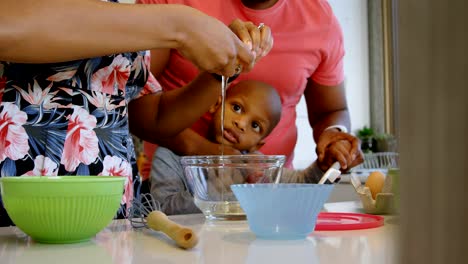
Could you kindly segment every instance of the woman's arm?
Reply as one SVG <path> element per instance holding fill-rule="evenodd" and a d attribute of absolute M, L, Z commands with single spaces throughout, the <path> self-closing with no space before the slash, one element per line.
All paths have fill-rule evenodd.
<path fill-rule="evenodd" d="M 148 5 L 118 4 L 96 0 L 20 0 L 1 0 L 0 5 L 0 60 L 15 62 L 34 63 L 58 62 L 106 55 L 110 54 L 159 48 L 175 48 L 201 69 L 229 76 L 233 75 L 238 64 L 250 65 L 254 59 L 253 54 L 228 27 L 218 20 L 190 7 L 181 5 Z"/>

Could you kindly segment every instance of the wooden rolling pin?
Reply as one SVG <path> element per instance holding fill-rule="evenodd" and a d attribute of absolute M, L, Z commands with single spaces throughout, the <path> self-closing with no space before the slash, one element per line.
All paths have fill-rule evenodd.
<path fill-rule="evenodd" d="M 192 229 L 178 224 L 168 218 L 167 215 L 160 211 L 152 211 L 146 218 L 147 226 L 152 229 L 156 231 L 160 231 L 164 233 L 175 241 L 177 245 L 185 249 L 190 249 L 197 245 L 198 241 L 198 238 L 196 234 Z"/>

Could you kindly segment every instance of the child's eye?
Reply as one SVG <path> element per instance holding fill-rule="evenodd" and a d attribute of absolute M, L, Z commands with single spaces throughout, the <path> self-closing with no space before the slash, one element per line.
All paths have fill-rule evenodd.
<path fill-rule="evenodd" d="M 232 107 L 233 111 L 237 112 L 235 113 L 240 113 L 241 111 L 241 107 L 239 105 L 235 104 L 234 103 Z"/>
<path fill-rule="evenodd" d="M 261 129 L 260 124 L 256 122 L 252 122 L 252 128 L 253 128 L 255 132 L 259 133 Z"/>

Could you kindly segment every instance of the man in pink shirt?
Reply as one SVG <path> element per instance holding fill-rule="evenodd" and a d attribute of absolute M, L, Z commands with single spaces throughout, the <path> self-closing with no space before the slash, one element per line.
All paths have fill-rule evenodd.
<path fill-rule="evenodd" d="M 240 75 L 234 82 L 248 79 L 262 81 L 276 87 L 281 97 L 283 108 L 283 112 L 280 122 L 267 139 L 265 144 L 259 151 L 265 154 L 282 154 L 287 156 L 286 167 L 292 167 L 293 153 L 297 140 L 296 107 L 303 94 L 306 99 L 310 124 L 313 129 L 313 136 L 318 148 L 319 159 L 324 159 L 323 153 L 329 142 L 343 136 L 353 143 L 352 153 L 360 152 L 357 138 L 342 133 L 350 129 L 350 120 L 343 82 L 344 78 L 343 66 L 344 48 L 342 30 L 328 2 L 324 0 L 164 0 L 136 0 L 140 3 L 169 4 L 181 4 L 193 7 L 228 24 L 238 31 L 247 30 L 239 21 L 250 21 L 257 25 L 264 23 L 271 31 L 274 41 L 273 49 L 256 64 L 252 71 Z M 198 74 L 198 70 L 175 50 L 153 50 L 151 70 L 165 90 L 177 89 L 193 79 Z M 204 116 L 190 129 L 185 130 L 175 138 L 165 140 L 161 144 L 181 155 L 219 154 L 220 145 L 204 139 L 210 116 Z M 156 146 L 145 143 L 146 154 L 149 158 L 148 169 Z M 343 170 L 356 165 L 352 160 L 347 164 L 341 164 Z M 235 149 L 224 150 L 228 154 L 240 154 Z M 262 49 L 257 49 L 257 55 L 262 55 Z M 235 19 L 239 19 L 236 24 Z"/>

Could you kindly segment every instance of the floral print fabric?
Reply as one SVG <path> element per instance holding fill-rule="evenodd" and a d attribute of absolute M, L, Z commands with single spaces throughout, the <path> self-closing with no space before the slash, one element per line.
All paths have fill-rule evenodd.
<path fill-rule="evenodd" d="M 43 175 L 90 175 L 123 176 L 127 177 L 125 192 L 122 202 L 128 206 L 133 196 L 133 182 L 137 172 L 133 142 L 128 127 L 127 106 L 129 101 L 146 94 L 159 92 L 162 88 L 149 71 L 149 52 L 143 51 L 54 64 L 24 64 L 0 62 L 0 176 Z"/>

